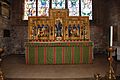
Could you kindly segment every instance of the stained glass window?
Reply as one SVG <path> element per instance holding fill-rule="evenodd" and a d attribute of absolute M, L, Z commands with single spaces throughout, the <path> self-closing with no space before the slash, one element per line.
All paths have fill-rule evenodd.
<path fill-rule="evenodd" d="M 69 16 L 79 16 L 79 0 L 68 0 L 68 6 L 69 12 Z"/>
<path fill-rule="evenodd" d="M 51 4 L 51 8 L 54 9 L 65 9 L 65 2 L 67 1 L 68 5 L 67 8 L 68 6 L 69 12 L 69 16 L 79 16 L 80 14 L 79 12 L 81 12 L 81 17 L 82 16 L 89 16 L 89 19 L 92 20 L 92 0 L 29 0 L 24 0 L 24 11 L 23 20 L 28 20 L 28 16 L 49 16 L 50 1 L 52 1 Z M 81 9 L 79 9 L 80 7 Z M 78 10 L 82 10 L 80 11 Z M 82 2 L 79 2 L 80 1 Z M 82 6 L 79 6 L 80 5 Z"/>
<path fill-rule="evenodd" d="M 28 16 L 36 16 L 36 0 L 25 0 L 24 9 L 24 15 L 23 20 L 28 20 Z"/>
<path fill-rule="evenodd" d="M 52 9 L 65 9 L 65 0 L 52 0 Z"/>
<path fill-rule="evenodd" d="M 49 1 L 51 0 L 38 0 L 38 16 L 48 16 L 49 14 L 49 3 L 50 5 Z"/>
<path fill-rule="evenodd" d="M 89 19 L 92 20 L 92 0 L 81 0 L 81 16 L 89 16 Z"/>

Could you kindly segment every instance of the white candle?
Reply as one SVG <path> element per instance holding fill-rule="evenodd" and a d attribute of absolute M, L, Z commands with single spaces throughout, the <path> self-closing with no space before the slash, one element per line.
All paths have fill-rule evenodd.
<path fill-rule="evenodd" d="M 112 47 L 113 41 L 113 26 L 111 26 L 110 29 L 110 47 Z"/>

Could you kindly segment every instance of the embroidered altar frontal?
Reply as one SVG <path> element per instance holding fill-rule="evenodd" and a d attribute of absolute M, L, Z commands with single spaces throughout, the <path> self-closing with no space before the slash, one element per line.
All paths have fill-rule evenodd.
<path fill-rule="evenodd" d="M 25 48 L 26 52 L 25 54 L 26 58 L 26 64 L 73 64 L 88 63 L 92 63 L 93 55 L 93 42 L 83 41 L 85 42 L 28 42 L 25 44 L 26 50 Z"/>

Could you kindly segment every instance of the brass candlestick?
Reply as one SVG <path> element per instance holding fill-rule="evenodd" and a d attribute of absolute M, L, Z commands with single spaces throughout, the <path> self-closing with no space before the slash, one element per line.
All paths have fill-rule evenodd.
<path fill-rule="evenodd" d="M 113 58 L 112 57 L 112 53 L 114 52 L 114 48 L 113 47 L 109 47 L 111 48 L 108 48 L 109 56 L 108 61 L 109 59 L 109 71 L 106 73 L 105 78 L 107 80 L 116 80 L 116 75 L 115 77 L 114 71 L 112 65 Z"/>
<path fill-rule="evenodd" d="M 2 60 L 1 56 L 4 51 L 4 49 L 0 48 L 0 80 L 4 80 L 3 75 L 3 71 L 2 73 L 1 66 Z"/>
<path fill-rule="evenodd" d="M 116 75 L 115 77 L 114 71 L 112 65 L 113 58 L 112 57 L 112 53 L 114 52 L 114 48 L 112 47 L 111 47 L 107 49 L 109 53 L 109 59 L 108 57 L 109 63 L 109 70 L 103 78 L 102 78 L 100 74 L 95 74 L 94 76 L 95 80 L 116 80 Z"/>

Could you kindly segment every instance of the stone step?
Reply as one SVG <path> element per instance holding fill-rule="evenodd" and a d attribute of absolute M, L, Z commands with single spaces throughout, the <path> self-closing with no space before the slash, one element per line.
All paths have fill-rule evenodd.
<path fill-rule="evenodd" d="M 4 79 L 7 80 L 95 80 L 92 78 L 6 78 L 8 79 Z"/>

